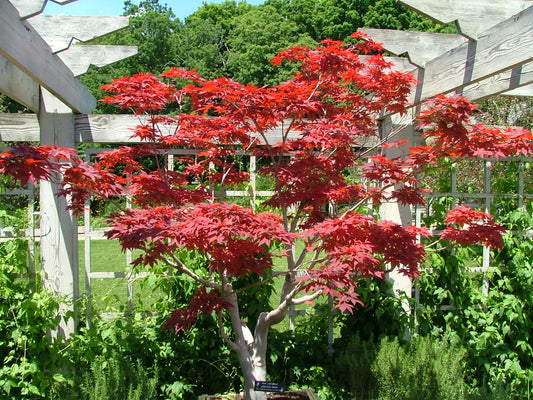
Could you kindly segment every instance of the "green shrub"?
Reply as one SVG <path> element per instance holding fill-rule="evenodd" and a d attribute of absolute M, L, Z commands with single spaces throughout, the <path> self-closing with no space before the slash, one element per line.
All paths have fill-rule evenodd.
<path fill-rule="evenodd" d="M 102 356 L 96 357 L 91 366 L 90 371 L 85 374 L 84 381 L 81 387 L 84 399 L 91 400 L 145 400 L 156 399 L 158 386 L 158 377 L 156 371 L 150 371 L 145 369 L 139 360 L 134 361 L 114 353 L 111 358 Z"/>
<path fill-rule="evenodd" d="M 363 340 L 359 334 L 354 334 L 344 349 L 336 356 L 335 369 L 337 377 L 341 379 L 355 397 L 358 400 L 375 398 L 376 394 L 376 379 L 371 367 L 376 355 L 378 348 L 373 339 L 367 340 Z"/>
<path fill-rule="evenodd" d="M 360 400 L 460 400 L 468 398 L 468 387 L 464 381 L 463 375 L 465 368 L 464 364 L 465 350 L 448 341 L 427 337 L 414 336 L 408 343 L 401 343 L 396 339 L 384 338 L 377 343 L 372 340 L 362 340 L 356 334 L 336 359 L 337 374 L 343 376 L 355 399 Z"/>
<path fill-rule="evenodd" d="M 398 340 L 382 339 L 372 368 L 377 384 L 379 400 L 432 400 L 456 400 L 465 399 L 467 392 L 467 386 L 463 379 L 465 350 L 449 342 L 428 337 L 415 336 L 406 345 L 401 345 Z"/>
<path fill-rule="evenodd" d="M 33 272 L 29 262 L 28 242 L 19 238 L 0 242 L 0 399 L 34 399 L 43 398 L 53 382 L 65 382 L 61 369 L 64 361 L 58 351 L 61 345 L 60 341 L 55 342 L 50 338 L 49 331 L 57 326 L 60 318 L 59 313 L 60 299 L 43 289 L 40 277 Z M 2 224 L 22 229 L 24 225 L 25 210 L 9 211 L 2 205 L 0 209 L 0 217 Z"/>

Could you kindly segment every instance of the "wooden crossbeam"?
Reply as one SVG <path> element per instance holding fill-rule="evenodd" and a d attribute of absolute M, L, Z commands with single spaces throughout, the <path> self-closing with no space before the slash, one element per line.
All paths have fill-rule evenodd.
<path fill-rule="evenodd" d="M 53 54 L 50 48 L 30 24 L 25 21 L 20 21 L 17 9 L 8 1 L 0 1 L 0 54 L 7 59 L 40 85 L 46 88 L 74 111 L 79 113 L 90 114 L 96 106 L 96 100 L 81 83 L 74 76 L 67 66 L 57 56 Z"/>
<path fill-rule="evenodd" d="M 533 84 L 530 84 L 525 86 L 505 92 L 504 95 L 517 96 L 533 97 Z"/>
<path fill-rule="evenodd" d="M 42 12 L 46 4 L 46 0 L 9 0 L 17 9 L 19 13 L 21 19 L 25 19 L 37 15 Z M 63 5 L 77 0 L 51 0 L 58 4 Z"/>
<path fill-rule="evenodd" d="M 382 43 L 384 49 L 398 56 L 406 54 L 411 63 L 420 67 L 424 67 L 425 63 L 450 50 L 466 42 L 466 39 L 460 35 L 423 32 L 404 31 L 387 29 L 378 29 L 364 28 L 360 31 L 367 33 L 373 41 Z"/>
<path fill-rule="evenodd" d="M 520 96 L 526 96 L 532 92 L 533 86 L 533 61 L 520 67 L 515 68 L 511 70 L 505 71 L 465 87 L 458 91 L 470 100 L 475 101 L 491 96 L 501 94 Z"/>
<path fill-rule="evenodd" d="M 18 11 L 20 18 L 24 19 L 38 14 L 44 9 L 46 2 L 45 0 L 9 0 Z"/>
<path fill-rule="evenodd" d="M 396 71 L 400 71 L 405 72 L 414 71 L 415 68 L 409 60 L 408 58 L 404 57 L 394 57 L 386 56 L 384 57 L 385 61 L 389 62 L 393 64 L 391 70 Z M 366 59 L 370 57 L 370 56 L 365 55 L 361 55 L 359 56 L 361 61 L 366 62 Z"/>
<path fill-rule="evenodd" d="M 25 113 L 0 113 L 0 141 L 4 142 L 11 141 L 16 141 L 39 142 L 40 138 L 40 129 L 37 114 Z"/>
<path fill-rule="evenodd" d="M 446 93 L 457 90 L 486 78 L 523 65 L 533 61 L 533 23 L 533 6 L 523 11 L 488 30 L 479 36 L 477 41 L 469 41 L 431 60 L 425 64 L 423 82 L 419 85 L 414 103 L 418 103 L 423 100 L 441 93 Z"/>
<path fill-rule="evenodd" d="M 101 67 L 121 60 L 137 54 L 137 46 L 102 45 L 72 45 L 70 48 L 57 54 L 62 61 L 68 66 L 75 76 L 79 76 L 87 71 L 90 65 Z"/>
<path fill-rule="evenodd" d="M 117 144 L 124 143 L 138 143 L 141 141 L 137 138 L 131 138 L 133 133 L 132 129 L 139 124 L 139 117 L 134 115 L 106 114 L 84 115 L 78 114 L 74 116 L 75 134 L 75 141 L 78 143 L 109 143 Z M 24 141 L 39 142 L 39 122 L 37 116 L 33 114 L 0 113 L 0 141 L 11 141 L 15 142 Z M 281 140 L 281 127 L 278 129 L 273 129 L 267 132 L 265 136 L 270 143 L 275 143 Z M 364 138 L 360 145 L 363 147 L 376 145 L 375 138 Z M 297 131 L 293 131 L 289 136 L 290 140 L 296 140 L 300 135 Z M 262 142 L 263 140 L 258 134 L 258 141 Z M 168 126 L 162 126 L 161 129 L 168 129 Z"/>
<path fill-rule="evenodd" d="M 48 44 L 54 53 L 67 49 L 73 41 L 79 41 L 86 42 L 129 27 L 129 17 L 72 16 L 56 15 L 38 15 L 28 20 L 35 29 Z"/>
<path fill-rule="evenodd" d="M 429 0 L 399 0 L 399 3 L 415 11 L 440 23 L 445 24 L 455 22 L 458 31 L 462 34 L 472 39 L 476 39 L 478 35 L 495 25 L 528 8 L 533 5 L 531 1 L 515 0 L 442 0 L 437 1 Z"/>
<path fill-rule="evenodd" d="M 2 55 L 0 55 L 0 92 L 33 111 L 38 113 L 39 107 L 39 85 L 28 75 Z"/>

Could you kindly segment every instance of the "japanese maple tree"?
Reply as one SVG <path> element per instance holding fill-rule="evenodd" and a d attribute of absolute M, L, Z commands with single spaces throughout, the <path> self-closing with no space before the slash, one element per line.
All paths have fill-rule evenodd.
<path fill-rule="evenodd" d="M 220 335 L 238 357 L 244 377 L 245 400 L 265 399 L 265 394 L 254 390 L 254 382 L 267 380 L 267 340 L 270 327 L 282 321 L 291 306 L 312 302 L 321 295 L 331 296 L 341 311 L 350 313 L 359 302 L 356 282 L 365 277 L 383 278 L 395 268 L 414 279 L 426 252 L 419 239 L 430 231 L 381 219 L 368 211 L 385 201 L 407 206 L 424 203 L 424 188 L 416 177 L 423 169 L 434 167 L 443 157 L 498 157 L 532 153 L 532 134 L 522 129 L 501 130 L 469 123 L 476 107 L 461 96 L 440 96 L 428 102 L 418 118 L 420 131 L 425 143 L 418 146 L 403 142 L 389 143 L 378 135 L 376 117 L 381 111 L 403 113 L 409 105 L 406 99 L 415 81 L 411 75 L 394 70 L 381 54 L 380 46 L 356 33 L 351 44 L 328 40 L 315 49 L 294 47 L 275 56 L 273 64 L 291 63 L 299 67 L 293 79 L 274 86 L 262 87 L 244 85 L 227 78 L 206 80 L 191 71 L 172 68 L 159 77 L 146 73 L 120 78 L 103 87 L 111 95 L 102 101 L 136 112 L 141 122 L 132 133 L 142 144 L 122 147 L 101 154 L 93 164 L 83 162 L 70 150 L 22 145 L 0 156 L 0 170 L 23 181 L 52 178 L 62 171 L 63 194 L 70 196 L 72 209 L 81 211 L 89 195 L 113 200 L 128 195 L 134 203 L 111 216 L 108 237 L 119 240 L 124 249 L 142 250 L 134 265 L 168 265 L 196 282 L 199 287 L 187 307 L 173 311 L 164 327 L 183 332 L 202 314 L 215 313 L 218 317 Z M 478 243 L 499 247 L 503 230 L 484 213 L 462 205 L 448 214 L 440 239 L 464 245 Z M 261 206 L 269 212 L 261 212 L 226 201 L 225 190 L 249 181 L 249 172 L 239 170 L 238 163 L 250 154 L 264 160 L 257 172 L 272 181 L 271 194 Z M 283 281 L 277 305 L 261 313 L 254 326 L 249 326 L 239 306 L 239 294 L 251 286 L 259 286 L 275 278 Z M 184 250 L 205 259 L 205 269 L 192 268 L 182 256 Z M 188 155 L 176 157 L 171 169 L 160 157 L 177 148 L 189 150 Z M 383 152 L 387 146 L 405 147 L 406 157 L 388 159 Z M 252 276 L 257 278 L 250 286 L 237 288 L 236 280 Z M 157 161 L 156 168 L 145 168 L 141 160 L 151 156 Z M 178 112 L 168 115 L 163 114 L 170 107 Z"/>

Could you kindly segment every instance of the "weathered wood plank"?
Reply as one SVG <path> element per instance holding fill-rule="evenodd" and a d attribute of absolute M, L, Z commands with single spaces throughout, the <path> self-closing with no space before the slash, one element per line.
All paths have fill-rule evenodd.
<path fill-rule="evenodd" d="M 133 133 L 132 129 L 140 123 L 139 117 L 132 115 L 116 115 L 101 114 L 97 115 L 75 115 L 75 138 L 76 142 L 113 143 L 124 143 L 138 141 L 130 139 Z"/>
<path fill-rule="evenodd" d="M 460 35 L 423 32 L 404 31 L 385 29 L 378 29 L 364 28 L 360 30 L 369 35 L 371 39 L 378 43 L 382 43 L 384 49 L 398 56 L 407 54 L 410 61 L 415 65 L 422 67 L 430 60 L 464 43 L 466 39 Z"/>
<path fill-rule="evenodd" d="M 31 78 L 12 63 L 0 54 L 0 93 L 4 94 L 33 111 L 38 113 L 39 107 L 39 85 Z"/>
<path fill-rule="evenodd" d="M 68 66 L 75 76 L 79 76 L 87 71 L 90 65 L 101 67 L 121 60 L 137 54 L 137 46 L 102 45 L 72 45 L 70 48 L 57 54 L 62 61 Z"/>
<path fill-rule="evenodd" d="M 84 16 L 44 15 L 38 15 L 28 20 L 28 21 L 48 44 L 54 53 L 67 49 L 73 41 L 73 39 L 84 42 L 127 28 L 129 24 L 129 17 L 118 16 L 114 17 Z"/>
<path fill-rule="evenodd" d="M 18 13 L 9 1 L 0 1 L 0 55 L 2 55 L 42 86 L 46 88 L 76 112 L 88 114 L 92 112 L 96 105 L 96 100 L 81 83 L 76 79 L 68 68 L 57 56 L 52 53 L 50 48 L 29 23 L 19 20 Z"/>
<path fill-rule="evenodd" d="M 40 200 L 40 234 L 41 266 L 44 277 L 44 287 L 75 301 L 79 296 L 78 239 L 78 228 L 77 218 L 67 209 L 68 199 L 64 196 L 58 196 L 59 189 L 58 185 L 47 181 L 41 181 L 39 186 Z M 42 89 L 41 98 L 42 102 L 39 115 L 41 144 L 56 145 L 60 147 L 74 147 L 74 120 L 72 112 L 68 107 L 46 90 Z M 51 333 L 53 337 L 62 336 L 67 339 L 76 330 L 77 317 L 61 319 L 57 331 Z M 63 314 L 69 310 L 69 302 L 65 302 L 60 308 L 59 312 Z"/>
<path fill-rule="evenodd" d="M 23 19 L 39 14 L 44 8 L 47 0 L 9 0 L 16 9 L 17 9 L 21 19 Z"/>
<path fill-rule="evenodd" d="M 477 38 L 479 34 L 485 31 L 491 27 L 532 6 L 532 1 L 514 0 L 441 0 L 437 1 L 423 0 L 399 0 L 399 3 L 411 9 L 440 23 L 444 24 L 455 22 L 459 31 L 462 34 L 473 39 Z"/>
<path fill-rule="evenodd" d="M 516 96 L 533 97 L 533 84 L 531 84 L 515 89 L 503 93 L 501 94 L 512 96 Z"/>
<path fill-rule="evenodd" d="M 414 99 L 416 103 L 438 94 L 454 91 L 468 85 L 510 69 L 515 68 L 533 61 L 533 22 L 533 6 L 499 24 L 480 35 L 477 41 L 470 40 L 466 43 L 459 46 L 426 63 L 423 82 L 418 96 Z"/>
<path fill-rule="evenodd" d="M 44 10 L 46 4 L 46 0 L 9 0 L 17 9 L 19 13 L 21 19 L 26 19 L 39 14 Z M 51 0 L 58 4 L 62 5 L 76 1 L 77 0 Z"/>
<path fill-rule="evenodd" d="M 396 71 L 400 71 L 407 72 L 416 70 L 416 66 L 413 65 L 407 57 L 395 57 L 385 56 L 384 58 L 387 62 L 391 62 L 393 65 L 391 70 Z M 360 55 L 360 59 L 365 62 L 369 56 L 365 55 Z"/>
<path fill-rule="evenodd" d="M 527 89 L 528 87 L 533 88 L 531 85 L 533 82 L 533 63 L 531 62 L 520 67 L 497 74 L 468 86 L 459 91 L 470 100 L 475 101 L 491 96 L 504 93 L 506 94 L 511 90 L 516 90 L 513 95 L 517 95 L 522 88 Z M 521 93 L 526 93 L 525 90 Z"/>
<path fill-rule="evenodd" d="M 98 143 L 134 143 L 139 142 L 139 138 L 131 138 L 134 129 L 140 122 L 139 117 L 134 115 L 122 115 L 97 114 L 93 115 L 75 115 L 76 134 L 75 139 L 77 142 Z M 275 143 L 280 140 L 281 134 L 279 130 L 272 130 L 266 134 L 268 142 Z M 164 127 L 161 129 L 169 129 Z"/>
<path fill-rule="evenodd" d="M 36 114 L 24 113 L 20 114 L 16 113 L 0 113 L 0 141 L 13 141 L 15 142 L 20 141 L 37 142 L 40 140 L 39 133 L 39 122 Z"/>

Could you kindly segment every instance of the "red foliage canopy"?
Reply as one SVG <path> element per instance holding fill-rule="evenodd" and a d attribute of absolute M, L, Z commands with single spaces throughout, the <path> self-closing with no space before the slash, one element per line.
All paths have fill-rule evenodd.
<path fill-rule="evenodd" d="M 428 103 L 417 119 L 426 144 L 410 148 L 406 157 L 392 159 L 379 152 L 363 156 L 363 149 L 371 136 L 378 139 L 375 117 L 381 110 L 404 113 L 409 105 L 405 102 L 415 78 L 410 74 L 394 71 L 381 54 L 379 45 L 355 33 L 353 45 L 327 39 L 317 48 L 295 47 L 276 56 L 272 64 L 295 63 L 300 69 L 293 79 L 275 86 L 261 87 L 241 84 L 227 78 L 204 80 L 193 71 L 173 68 L 159 76 L 144 73 L 118 79 L 102 88 L 113 95 L 102 100 L 147 117 L 133 132 L 133 136 L 142 140 L 142 145 L 121 147 L 103 154 L 91 165 L 81 162 L 72 150 L 22 144 L 0 155 L 0 171 L 24 183 L 53 178 L 56 173 L 63 173 L 63 193 L 71 196 L 73 209 L 80 212 L 88 195 L 111 199 L 126 195 L 133 197 L 134 206 L 111 215 L 109 237 L 120 241 L 124 249 L 143 250 L 134 264 L 168 263 L 197 280 L 201 287 L 187 309 L 173 312 L 168 324 L 178 331 L 190 325 L 199 313 L 219 311 L 229 308 L 232 279 L 254 274 L 270 279 L 277 273 L 287 278 L 280 307 L 286 307 L 317 292 L 334 296 L 342 310 L 351 310 L 358 301 L 356 289 L 360 277 L 382 277 L 393 267 L 410 277 L 417 276 L 417 267 L 424 258 L 424 249 L 417 239 L 427 231 L 373 218 L 362 210 L 385 201 L 396 201 L 406 205 L 423 204 L 425 192 L 416 175 L 443 157 L 500 157 L 533 152 L 532 133 L 522 129 L 500 130 L 469 122 L 476 107 L 461 96 L 439 96 Z M 500 246 L 502 229 L 486 214 L 462 206 L 449 213 L 442 239 L 465 245 L 473 242 Z M 246 152 L 264 159 L 257 172 L 272 181 L 272 196 L 262 205 L 274 209 L 275 213 L 259 212 L 223 201 L 225 188 L 244 183 L 250 176 L 237 166 Z M 209 262 L 206 279 L 183 265 L 176 254 L 181 248 L 204 254 Z M 177 167 L 169 170 L 160 157 L 175 147 L 188 150 L 190 155 L 175 158 Z M 180 111 L 186 104 L 192 112 L 161 115 L 171 102 Z M 273 260 L 277 255 L 286 261 L 286 266 L 273 272 Z M 144 165 L 146 159 L 155 159 L 155 166 Z M 294 243 L 306 243 L 301 251 Z M 407 147 L 403 141 L 391 145 Z M 371 54 L 364 61 L 360 54 Z"/>

